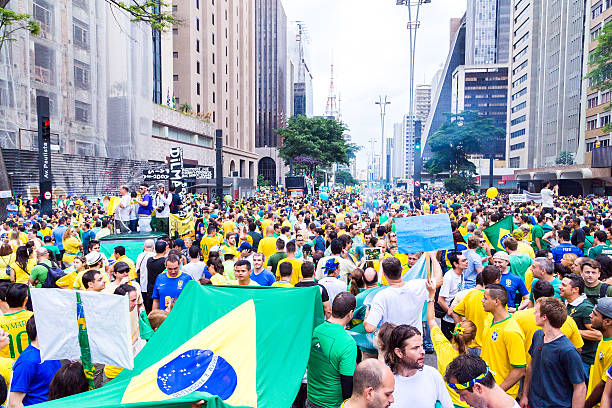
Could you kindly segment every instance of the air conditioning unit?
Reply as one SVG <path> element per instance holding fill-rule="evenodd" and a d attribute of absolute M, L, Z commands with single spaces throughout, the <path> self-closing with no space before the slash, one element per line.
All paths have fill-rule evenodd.
<path fill-rule="evenodd" d="M 231 174 L 232 177 L 239 177 L 239 172 L 237 171 L 233 171 Z"/>

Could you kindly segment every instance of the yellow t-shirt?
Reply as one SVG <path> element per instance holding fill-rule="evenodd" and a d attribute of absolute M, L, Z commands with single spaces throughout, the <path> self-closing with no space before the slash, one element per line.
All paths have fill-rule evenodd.
<path fill-rule="evenodd" d="M 74 271 L 67 274 L 61 278 L 56 281 L 56 285 L 61 288 L 69 289 L 73 289 L 73 285 L 76 277 L 77 277 L 78 273 Z"/>
<path fill-rule="evenodd" d="M 28 279 L 29 281 L 31 271 L 37 263 L 35 259 L 30 258 L 26 265 L 26 272 L 14 261 L 10 266 L 15 273 L 15 282 L 18 283 L 28 284 Z"/>
<path fill-rule="evenodd" d="M 115 259 L 114 254 L 108 259 L 111 260 L 115 260 L 115 262 L 123 262 L 129 265 L 129 273 L 128 275 L 131 280 L 137 279 L 137 275 L 135 270 L 135 266 L 131 259 L 125 255 L 121 256 L 117 259 Z"/>
<path fill-rule="evenodd" d="M 518 244 L 517 251 L 526 254 L 532 258 L 530 259 L 535 259 L 535 253 L 532 247 L 529 245 L 523 242 L 518 242 Z"/>
<path fill-rule="evenodd" d="M 272 222 L 272 220 L 270 219 L 264 219 L 261 223 L 261 231 L 263 236 L 265 237 L 267 236 L 266 232 L 267 228 Z"/>
<path fill-rule="evenodd" d="M 261 239 L 259 243 L 257 252 L 263 253 L 265 257 L 264 267 L 266 267 L 269 257 L 276 252 L 276 242 L 278 238 L 272 236 Z"/>
<path fill-rule="evenodd" d="M 525 367 L 527 363 L 525 355 L 525 338 L 523 333 L 517 322 L 510 316 L 501 321 L 492 323 L 486 327 L 483 333 L 483 340 L 481 356 L 484 361 L 488 363 L 495 375 L 496 383 L 501 384 L 505 379 L 513 368 L 518 367 Z M 514 398 L 517 398 L 520 380 L 506 392 Z"/>
<path fill-rule="evenodd" d="M 599 344 L 596 351 L 594 362 L 591 366 L 588 385 L 587 396 L 587 400 L 595 387 L 602 381 L 605 383 L 607 379 L 607 370 L 612 364 L 612 338 L 604 338 Z M 595 408 L 601 406 L 598 403 Z"/>
<path fill-rule="evenodd" d="M 512 315 L 521 329 L 525 337 L 525 351 L 527 364 L 531 361 L 531 357 L 529 353 L 533 338 L 534 333 L 542 328 L 536 325 L 535 316 L 535 308 L 526 309 L 517 311 Z M 572 343 L 577 349 L 583 346 L 584 342 L 578 330 L 578 328 L 574 320 L 571 316 L 568 316 L 561 328 L 563 333 Z"/>
<path fill-rule="evenodd" d="M 234 222 L 227 220 L 229 221 L 225 221 L 222 226 L 224 232 L 224 236 L 234 231 L 236 227 Z"/>
<path fill-rule="evenodd" d="M 21 353 L 30 344 L 26 330 L 26 325 L 33 312 L 24 310 L 9 314 L 6 314 L 0 318 L 0 326 L 9 336 L 10 342 L 7 346 L 0 350 L 0 357 L 15 359 L 17 359 Z"/>
<path fill-rule="evenodd" d="M 446 338 L 439 327 L 437 326 L 431 328 L 431 337 L 437 358 L 437 366 L 439 372 L 443 377 L 448 366 L 459 354 L 459 353 Z M 455 407 L 468 407 L 468 404 L 460 400 L 460 398 L 456 391 L 446 385 L 448 391 L 451 397 L 451 399 Z"/>
<path fill-rule="evenodd" d="M 0 357 L 0 374 L 5 381 L 7 388 L 11 387 L 10 386 L 10 382 L 12 374 L 12 370 L 13 364 L 16 362 L 13 359 L 4 357 Z"/>
<path fill-rule="evenodd" d="M 293 286 L 300 281 L 301 276 L 301 266 L 303 262 L 299 260 L 294 258 L 290 259 L 291 258 L 285 258 L 278 263 L 276 270 L 276 276 L 277 280 L 280 280 L 280 268 L 279 268 L 282 263 L 290 263 L 292 266 L 292 270 L 293 270 L 290 282 L 292 287 Z"/>
<path fill-rule="evenodd" d="M 533 273 L 531 269 L 531 267 L 530 267 L 526 270 L 524 278 L 525 285 L 530 293 L 532 287 L 533 281 Z"/>
<path fill-rule="evenodd" d="M 483 340 L 483 334 L 486 320 L 489 319 L 491 315 L 485 311 L 482 305 L 482 299 L 484 295 L 484 289 L 474 289 L 466 294 L 462 301 L 457 304 L 453 310 L 457 314 L 474 323 L 477 329 L 475 340 L 470 347 L 473 348 L 482 348 Z"/>
<path fill-rule="evenodd" d="M 52 229 L 48 227 L 45 228 L 40 230 L 40 232 L 43 237 L 50 236 L 51 236 L 52 232 Z"/>
<path fill-rule="evenodd" d="M 201 241 L 200 245 L 201 247 L 203 260 L 206 264 L 207 260 L 208 262 L 210 250 L 215 246 L 219 246 L 220 244 L 219 237 L 217 236 L 211 237 L 209 236 L 205 236 Z"/>
<path fill-rule="evenodd" d="M 223 275 L 217 273 L 213 275 L 210 280 L 213 285 L 227 285 L 228 283 L 227 278 Z"/>
<path fill-rule="evenodd" d="M 71 237 L 63 241 L 65 252 L 63 256 L 63 261 L 68 263 L 72 263 L 77 254 L 81 251 L 80 247 L 81 243 L 76 237 Z"/>
<path fill-rule="evenodd" d="M 294 287 L 294 285 L 288 282 L 282 282 L 279 281 L 275 282 L 270 286 L 275 287 Z"/>

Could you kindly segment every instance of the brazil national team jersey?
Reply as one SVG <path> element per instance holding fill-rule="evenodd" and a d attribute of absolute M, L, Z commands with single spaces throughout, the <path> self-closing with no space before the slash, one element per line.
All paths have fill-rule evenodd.
<path fill-rule="evenodd" d="M 29 345 L 29 341 L 26 330 L 26 323 L 33 314 L 31 311 L 23 310 L 10 314 L 6 314 L 0 318 L 0 326 L 9 336 L 10 341 L 9 345 L 0 350 L 0 357 L 6 357 L 14 359 L 17 359 L 23 350 Z"/>
<path fill-rule="evenodd" d="M 157 276 L 154 286 L 152 298 L 159 300 L 159 309 L 164 310 L 168 308 L 172 302 L 176 301 L 188 281 L 192 280 L 189 274 L 183 273 L 174 278 L 168 276 L 167 271 Z"/>

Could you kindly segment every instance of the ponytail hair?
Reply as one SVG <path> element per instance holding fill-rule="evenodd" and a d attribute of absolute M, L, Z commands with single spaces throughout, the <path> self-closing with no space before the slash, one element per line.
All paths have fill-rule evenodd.
<path fill-rule="evenodd" d="M 363 278 L 363 272 L 364 271 L 359 268 L 357 268 L 352 272 L 351 276 L 349 292 L 356 296 L 360 293 L 360 288 L 365 288 L 365 284 Z"/>
<path fill-rule="evenodd" d="M 468 345 L 472 343 L 476 337 L 477 329 L 475 325 L 472 321 L 468 320 L 464 320 L 458 323 L 457 323 L 453 331 L 451 332 L 452 336 L 452 343 L 455 344 L 460 355 L 468 353 L 467 352 Z"/>

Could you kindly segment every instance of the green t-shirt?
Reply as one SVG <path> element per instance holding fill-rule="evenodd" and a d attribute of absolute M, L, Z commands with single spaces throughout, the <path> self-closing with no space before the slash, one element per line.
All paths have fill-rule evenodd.
<path fill-rule="evenodd" d="M 60 252 L 56 245 L 46 245 L 42 247 L 45 248 L 51 253 L 52 253 L 56 261 L 59 261 L 60 259 Z"/>
<path fill-rule="evenodd" d="M 326 408 L 337 408 L 343 403 L 341 383 L 341 375 L 348 376 L 353 376 L 356 366 L 357 350 L 356 343 L 340 324 L 325 322 L 314 328 L 311 344 L 311 349 L 307 369 L 307 398 L 314 404 Z"/>
<path fill-rule="evenodd" d="M 518 254 L 513 254 L 509 255 L 510 263 L 509 269 L 511 273 L 519 277 L 524 281 L 525 279 L 525 274 L 527 270 L 532 264 L 533 262 L 530 256 L 522 253 Z"/>
<path fill-rule="evenodd" d="M 543 250 L 544 249 L 548 249 L 549 245 L 543 240 L 544 232 L 543 227 L 538 224 L 531 229 L 532 239 L 532 248 L 537 252 L 538 248 L 536 244 L 536 237 L 540 238 L 540 244 Z"/>
<path fill-rule="evenodd" d="M 550 282 L 553 287 L 554 291 L 554 297 L 563 300 L 560 295 L 560 288 L 561 282 L 558 278 L 554 277 L 552 281 Z M 535 283 L 540 280 L 538 278 L 534 278 L 531 286 L 529 300 L 533 302 L 534 302 L 533 293 L 533 288 L 535 284 Z"/>
<path fill-rule="evenodd" d="M 283 251 L 281 252 L 277 252 L 271 255 L 268 260 L 268 266 L 271 266 L 271 272 L 276 275 L 276 269 L 279 262 L 283 259 L 287 258 L 287 253 Z"/>
<path fill-rule="evenodd" d="M 593 245 L 593 236 L 587 234 L 585 237 L 585 242 L 582 249 L 583 251 L 583 253 L 587 254 L 590 249 Z"/>
<path fill-rule="evenodd" d="M 601 294 L 601 285 L 602 287 L 603 282 L 599 282 L 596 286 L 592 287 L 588 287 L 585 285 L 584 289 L 584 293 L 587 297 L 587 299 L 594 305 L 598 304 L 597 303 L 597 299 L 599 299 Z M 607 287 L 606 292 L 606 296 L 608 297 L 612 296 L 612 285 L 611 285 Z"/>
<path fill-rule="evenodd" d="M 37 288 L 42 288 L 42 286 L 46 280 L 49 269 L 42 265 L 37 264 L 32 270 L 29 277 L 37 282 L 35 286 Z M 52 265 L 51 261 L 46 260 L 39 263 L 46 265 L 50 268 Z"/>
<path fill-rule="evenodd" d="M 588 251 L 587 253 L 588 257 L 594 259 L 598 256 L 602 255 L 612 256 L 612 247 L 603 244 L 599 244 L 599 245 L 591 247 Z"/>
<path fill-rule="evenodd" d="M 586 326 L 591 324 L 590 314 L 592 313 L 593 305 L 588 300 L 584 300 L 579 305 L 575 306 L 568 304 L 568 315 L 572 317 L 576 323 L 579 330 L 586 330 Z M 582 349 L 581 357 L 583 362 L 589 365 L 593 364 L 596 351 L 599 342 L 597 341 L 588 340 L 584 339 L 584 345 Z"/>

